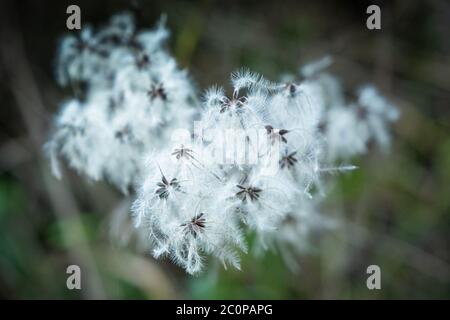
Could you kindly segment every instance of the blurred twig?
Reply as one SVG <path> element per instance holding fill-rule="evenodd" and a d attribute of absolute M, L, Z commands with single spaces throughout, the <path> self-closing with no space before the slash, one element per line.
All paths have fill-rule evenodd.
<path fill-rule="evenodd" d="M 39 115 L 44 115 L 45 111 L 40 94 L 33 77 L 26 55 L 21 34 L 16 22 L 17 18 L 14 6 L 11 1 L 2 1 L 0 7 L 1 17 L 0 40 L 6 45 L 2 45 L 0 51 L 2 63 L 10 80 L 9 85 L 25 123 L 30 137 L 33 143 L 33 152 L 38 155 L 36 169 L 42 171 L 44 184 L 55 213 L 63 220 L 69 219 L 75 222 L 79 231 L 79 246 L 70 251 L 71 261 L 75 261 L 86 267 L 89 272 L 87 276 L 88 280 L 82 292 L 86 298 L 101 298 L 105 297 L 100 278 L 96 270 L 96 262 L 88 245 L 76 204 L 68 187 L 62 183 L 57 182 L 49 176 L 41 157 L 44 134 L 44 127 Z M 65 230 L 61 230 L 61 235 L 66 235 Z"/>

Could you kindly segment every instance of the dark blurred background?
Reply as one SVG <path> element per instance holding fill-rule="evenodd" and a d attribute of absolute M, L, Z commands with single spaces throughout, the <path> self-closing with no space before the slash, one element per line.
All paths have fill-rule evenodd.
<path fill-rule="evenodd" d="M 441 0 L 417 1 L 246 1 L 127 1 L 123 0 L 81 1 L 1 1 L 0 8 L 0 298 L 126 298 L 244 298 L 289 299 L 306 298 L 369 299 L 450 298 L 450 134 L 450 2 Z M 188 276 L 170 262 L 156 261 L 142 251 L 132 231 L 127 213 L 130 201 L 106 184 L 92 183 L 67 169 L 61 182 L 52 177 L 42 147 L 46 140 L 60 102 L 72 93 L 56 86 L 53 67 L 58 41 L 66 32 L 66 9 L 69 4 L 78 4 L 82 11 L 82 23 L 103 24 L 113 14 L 125 10 L 135 12 L 139 27 L 152 27 L 162 13 L 168 14 L 168 25 L 173 34 L 168 45 L 182 67 L 188 68 L 200 91 L 215 83 L 227 86 L 230 72 L 244 65 L 273 79 L 283 72 L 295 72 L 300 65 L 328 54 L 334 56 L 335 64 L 330 68 L 350 90 L 361 84 L 372 82 L 401 109 L 401 120 L 395 125 L 391 153 L 385 154 L 373 149 L 369 155 L 354 161 L 361 169 L 338 177 L 338 183 L 329 196 L 325 211 L 341 222 L 341 226 L 313 240 L 314 249 L 299 256 L 300 270 L 290 272 L 277 252 L 269 252 L 263 257 L 243 256 L 243 271 L 225 270 L 210 263 L 205 273 L 197 277 Z M 366 27 L 366 7 L 371 4 L 379 4 L 382 12 L 382 30 L 369 31 Z M 71 264 L 80 265 L 82 272 L 82 291 L 66 289 L 66 267 Z M 370 291 L 366 286 L 366 267 L 372 264 L 380 265 L 382 273 L 382 289 Z"/>

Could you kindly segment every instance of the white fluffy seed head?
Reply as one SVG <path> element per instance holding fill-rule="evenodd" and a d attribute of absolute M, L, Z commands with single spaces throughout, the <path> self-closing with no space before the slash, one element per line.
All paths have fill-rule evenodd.
<path fill-rule="evenodd" d="M 186 72 L 178 68 L 175 61 L 163 47 L 164 42 L 169 34 L 162 20 L 155 29 L 139 32 L 135 29 L 133 17 L 128 14 L 113 16 L 109 24 L 95 32 L 91 27 L 84 27 L 79 36 L 70 35 L 63 39 L 58 55 L 57 74 L 60 85 L 72 87 L 76 98 L 65 104 L 56 120 L 54 134 L 47 146 L 52 158 L 55 174 L 60 175 L 57 162 L 58 155 L 65 158 L 71 167 L 95 180 L 105 180 L 112 183 L 125 193 L 139 181 L 143 169 L 142 159 L 147 152 L 163 147 L 171 137 L 172 131 L 188 124 L 195 112 L 191 102 L 195 94 L 194 87 Z"/>
<path fill-rule="evenodd" d="M 248 231 L 256 233 L 259 247 L 264 249 L 277 245 L 291 265 L 295 263 L 290 250 L 308 248 L 308 233 L 330 227 L 332 223 L 318 212 L 330 175 L 356 169 L 350 165 L 339 165 L 340 161 L 366 152 L 369 141 L 375 141 L 384 148 L 390 144 L 389 125 L 398 118 L 398 110 L 372 86 L 364 86 L 358 92 L 357 101 L 346 101 L 340 81 L 325 71 L 332 61 L 329 56 L 300 69 L 301 79 L 289 75 L 287 82 L 272 82 L 245 68 L 231 74 L 232 92 L 228 94 L 221 87 L 213 86 L 203 96 L 204 111 L 198 124 L 200 130 L 191 141 L 191 133 L 175 138 L 176 129 L 188 128 L 195 112 L 192 101 L 197 101 L 195 87 L 185 71 L 178 68 L 175 59 L 162 47 L 169 34 L 163 19 L 153 30 L 137 31 L 132 16 L 123 14 L 112 18 L 108 25 L 98 30 L 85 26 L 79 36 L 68 36 L 62 41 L 58 55 L 57 78 L 60 85 L 73 87 L 75 97 L 65 102 L 56 118 L 54 134 L 46 145 L 55 175 L 61 176 L 58 157 L 66 159 L 69 166 L 95 180 L 107 180 L 126 193 L 132 186 L 136 186 L 137 197 L 131 209 L 135 225 L 149 241 L 155 258 L 168 257 L 192 275 L 204 269 L 207 256 L 213 256 L 224 264 L 240 269 L 240 252 L 248 252 L 244 234 Z"/>

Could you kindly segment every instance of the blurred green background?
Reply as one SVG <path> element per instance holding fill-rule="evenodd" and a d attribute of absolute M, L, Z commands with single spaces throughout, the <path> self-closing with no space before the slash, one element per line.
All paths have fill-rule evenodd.
<path fill-rule="evenodd" d="M 381 299 L 450 298 L 450 134 L 450 3 L 446 1 L 249 1 L 242 3 L 235 1 L 39 1 L 24 0 L 15 2 L 2 1 L 0 7 L 1 31 L 0 42 L 0 298 L 71 298 L 158 299 L 162 298 L 349 299 Z M 182 67 L 188 68 L 200 91 L 212 84 L 228 85 L 229 73 L 244 65 L 274 80 L 282 72 L 294 72 L 302 64 L 331 53 L 336 63 L 331 68 L 351 90 L 360 84 L 372 82 L 401 109 L 401 118 L 394 128 L 393 144 L 390 153 L 382 154 L 375 147 L 369 155 L 354 161 L 361 169 L 338 177 L 338 183 L 329 196 L 324 211 L 341 222 L 339 227 L 312 239 L 313 248 L 298 257 L 301 268 L 297 272 L 290 271 L 276 251 L 259 258 L 252 255 L 243 256 L 242 271 L 225 270 L 211 262 L 205 273 L 197 277 L 189 276 L 168 261 L 156 261 L 143 251 L 133 232 L 128 215 L 129 201 L 106 184 L 92 183 L 67 169 L 61 182 L 52 177 L 42 147 L 47 138 L 53 116 L 62 100 L 71 93 L 55 85 L 53 66 L 58 39 L 65 33 L 66 6 L 77 3 L 82 9 L 82 23 L 102 24 L 114 13 L 126 10 L 135 12 L 140 27 L 152 27 L 162 13 L 167 13 L 172 36 L 168 45 Z M 365 26 L 367 5 L 380 4 L 382 12 L 382 31 L 368 31 Z M 82 291 L 69 291 L 66 287 L 66 267 L 71 264 L 80 265 L 82 272 Z M 372 264 L 380 265 L 382 273 L 382 289 L 370 291 L 366 287 L 366 267 Z"/>

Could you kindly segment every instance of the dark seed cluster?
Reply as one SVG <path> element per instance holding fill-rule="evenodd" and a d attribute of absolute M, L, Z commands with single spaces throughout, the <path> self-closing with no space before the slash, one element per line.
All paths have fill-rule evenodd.
<path fill-rule="evenodd" d="M 185 234 L 191 234 L 194 238 L 198 236 L 198 234 L 204 231 L 206 223 L 206 219 L 204 217 L 204 213 L 199 213 L 199 214 L 195 216 L 188 222 L 181 224 L 181 226 L 185 228 L 184 229 Z"/>
<path fill-rule="evenodd" d="M 258 200 L 262 191 L 262 189 L 255 187 L 250 187 L 252 186 L 245 187 L 239 184 L 236 186 L 241 190 L 236 193 L 236 197 L 237 197 L 244 202 L 246 202 L 248 198 L 250 201 L 254 201 Z"/>

